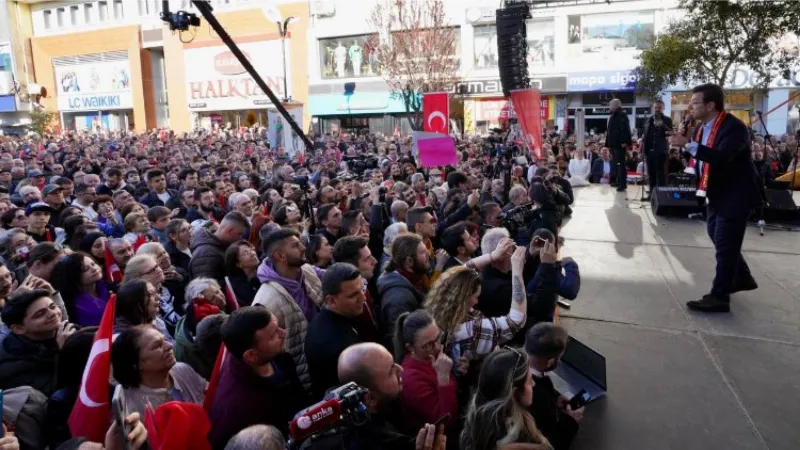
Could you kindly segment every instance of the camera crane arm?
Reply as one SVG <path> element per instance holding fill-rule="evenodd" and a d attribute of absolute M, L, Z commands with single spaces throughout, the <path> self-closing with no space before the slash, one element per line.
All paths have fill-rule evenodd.
<path fill-rule="evenodd" d="M 213 14 L 211 4 L 207 1 L 195 0 L 191 2 L 208 22 L 210 26 L 225 44 L 256 83 L 266 94 L 272 103 L 288 123 L 292 129 L 303 141 L 306 147 L 306 151 L 313 154 L 314 149 L 313 144 L 276 96 L 255 69 L 251 63 L 244 55 L 238 46 Z M 174 17 L 187 13 L 181 11 L 175 14 L 170 14 L 169 9 L 169 1 L 163 1 L 163 6 L 162 19 L 170 23 L 170 28 L 180 30 L 188 28 L 188 22 L 182 23 L 180 27 L 176 27 L 174 23 Z"/>

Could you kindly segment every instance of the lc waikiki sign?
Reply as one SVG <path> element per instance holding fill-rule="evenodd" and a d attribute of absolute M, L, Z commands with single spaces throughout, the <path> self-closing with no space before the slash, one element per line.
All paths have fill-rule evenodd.
<path fill-rule="evenodd" d="M 226 46 L 212 46 L 185 49 L 186 87 L 188 105 L 191 111 L 216 111 L 253 109 L 255 107 L 265 108 L 270 103 L 269 99 Z M 242 51 L 273 92 L 280 98 L 284 97 L 281 45 L 280 39 L 239 44 Z M 289 58 L 287 53 L 287 69 L 290 65 Z"/>
<path fill-rule="evenodd" d="M 53 67 L 56 78 L 58 107 L 60 111 L 97 111 L 133 109 L 133 101 L 130 83 L 129 63 L 126 59 L 118 61 L 107 61 L 90 64 L 77 64 Z"/>

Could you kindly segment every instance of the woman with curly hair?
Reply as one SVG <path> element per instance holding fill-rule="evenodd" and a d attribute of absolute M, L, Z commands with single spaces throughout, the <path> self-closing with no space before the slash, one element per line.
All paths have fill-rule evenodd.
<path fill-rule="evenodd" d="M 492 353 L 488 356 L 482 366 L 475 395 L 470 403 L 461 437 L 461 449 L 466 450 L 505 449 L 516 443 L 533 444 L 529 448 L 539 450 L 552 450 L 552 447 L 536 426 L 534 419 L 528 411 L 532 403 L 534 382 L 530 372 L 527 355 L 522 351 L 508 347 Z"/>
<path fill-rule="evenodd" d="M 487 355 L 500 345 L 512 339 L 515 333 L 525 325 L 527 305 L 523 275 L 526 248 L 518 246 L 511 258 L 512 274 L 512 299 L 509 314 L 499 317 L 486 317 L 479 311 L 474 309 L 481 292 L 481 281 L 479 273 L 464 266 L 454 267 L 443 273 L 427 294 L 424 307 L 428 310 L 447 337 L 446 345 L 447 353 L 457 362 L 462 356 L 470 360 Z"/>

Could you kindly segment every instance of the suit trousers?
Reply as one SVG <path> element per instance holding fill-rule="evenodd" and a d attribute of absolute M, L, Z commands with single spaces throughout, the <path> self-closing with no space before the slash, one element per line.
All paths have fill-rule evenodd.
<path fill-rule="evenodd" d="M 666 186 L 666 165 L 668 156 L 667 154 L 659 153 L 651 150 L 646 152 L 646 161 L 648 176 L 648 180 L 651 191 L 657 186 Z"/>
<path fill-rule="evenodd" d="M 626 150 L 624 149 L 613 149 L 613 162 L 614 168 L 616 175 L 616 181 L 618 188 L 626 188 L 627 186 Z"/>
<path fill-rule="evenodd" d="M 716 259 L 716 272 L 710 294 L 723 301 L 728 302 L 730 293 L 734 290 L 738 280 L 746 280 L 752 277 L 750 270 L 741 252 L 742 245 L 747 223 L 747 215 L 728 218 L 721 216 L 709 205 L 707 211 L 707 231 L 715 247 Z"/>

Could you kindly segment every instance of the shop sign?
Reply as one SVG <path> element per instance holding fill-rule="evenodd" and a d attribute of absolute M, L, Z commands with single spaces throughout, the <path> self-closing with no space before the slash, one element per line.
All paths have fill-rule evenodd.
<path fill-rule="evenodd" d="M 609 90 L 610 91 L 631 91 L 635 90 L 637 77 L 634 73 L 628 70 L 620 70 L 616 71 L 579 72 L 575 73 L 571 73 L 567 75 L 567 92 L 579 92 Z"/>
<path fill-rule="evenodd" d="M 119 61 L 107 61 L 89 64 L 58 65 L 54 67 L 57 90 L 57 102 L 60 111 L 82 111 L 132 109 L 133 105 L 130 81 L 129 63 L 126 59 Z"/>
<path fill-rule="evenodd" d="M 726 84 L 726 89 L 749 89 L 759 85 L 763 82 L 763 76 L 749 69 L 738 68 L 733 71 Z M 788 74 L 788 78 L 784 75 L 776 72 L 772 74 L 772 79 L 769 84 L 769 88 L 792 88 L 800 86 L 800 72 L 793 70 Z"/>
<path fill-rule="evenodd" d="M 90 94 L 82 95 L 62 95 L 58 96 L 58 106 L 60 111 L 97 111 L 110 110 L 133 109 L 132 93 L 128 92 L 115 94 L 106 94 L 94 95 Z"/>
<path fill-rule="evenodd" d="M 500 79 L 489 79 L 487 80 L 469 80 L 459 84 L 457 88 L 451 89 L 450 93 L 455 93 L 469 97 L 472 96 L 503 96 L 502 84 Z M 544 77 L 542 78 L 530 78 L 530 84 L 531 88 L 538 89 L 544 92 L 566 92 L 567 77 Z"/>
<path fill-rule="evenodd" d="M 188 107 L 194 111 L 218 111 L 250 109 L 254 106 L 265 106 L 271 103 L 265 92 L 260 88 L 232 53 L 224 46 L 212 46 L 185 49 L 186 85 Z M 281 40 L 270 40 L 239 44 L 242 51 L 271 90 L 279 98 L 285 98 L 281 46 Z M 287 72 L 290 67 L 290 60 L 287 54 Z"/>

